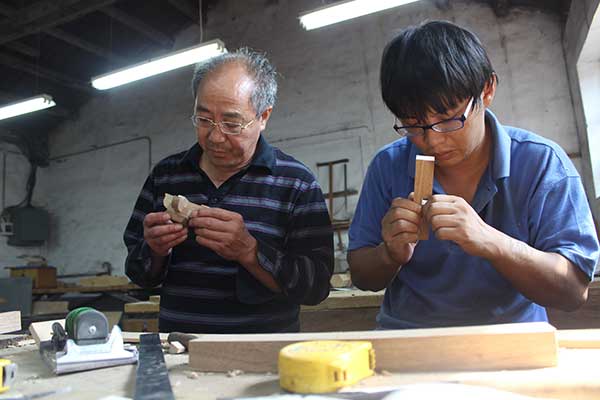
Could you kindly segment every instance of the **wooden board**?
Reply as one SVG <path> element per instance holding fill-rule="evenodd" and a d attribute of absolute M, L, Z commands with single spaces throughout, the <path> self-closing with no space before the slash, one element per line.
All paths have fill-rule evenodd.
<path fill-rule="evenodd" d="M 380 307 L 365 307 L 361 308 L 350 308 L 313 310 L 304 310 L 300 312 L 300 328 L 301 332 L 328 332 L 351 331 L 367 331 L 376 329 L 376 317 L 379 311 Z"/>
<path fill-rule="evenodd" d="M 127 343 L 139 343 L 140 339 L 139 336 L 148 332 L 132 331 L 123 331 L 122 333 L 124 342 Z M 166 333 L 161 333 L 159 334 L 161 342 L 167 342 L 168 334 Z"/>
<path fill-rule="evenodd" d="M 369 307 L 379 307 L 382 303 L 385 291 L 374 292 L 357 290 L 350 290 L 346 291 L 332 291 L 328 297 L 324 301 L 317 305 L 313 306 L 302 306 L 301 311 L 312 311 L 330 309 L 362 308 Z"/>
<path fill-rule="evenodd" d="M 148 333 L 146 332 L 158 333 L 159 330 L 158 325 L 158 318 L 146 319 L 131 319 L 124 317 L 121 321 L 121 325 L 122 329 L 127 331 L 142 332 Z"/>
<path fill-rule="evenodd" d="M 559 347 L 570 348 L 600 348 L 600 329 L 575 329 L 571 330 L 561 330 L 557 331 L 557 335 Z"/>
<path fill-rule="evenodd" d="M 126 303 L 124 306 L 124 313 L 158 313 L 160 308 L 160 304 L 155 302 L 149 301 L 141 301 L 143 302 L 138 302 Z"/>
<path fill-rule="evenodd" d="M 443 328 L 403 330 L 348 332 L 277 334 L 223 335 L 202 335 L 189 343 L 190 367 L 204 371 L 223 372 L 234 369 L 238 369 L 249 372 L 276 372 L 278 354 L 281 348 L 292 343 L 309 340 L 367 340 L 371 342 L 375 351 L 377 369 L 398 372 L 449 371 L 539 368 L 555 366 L 557 362 L 557 344 L 555 328 L 546 323 L 521 323 L 512 324 Z"/>
<path fill-rule="evenodd" d="M 432 195 L 434 172 L 435 158 L 431 156 L 416 155 L 416 159 L 414 189 L 414 201 L 418 204 L 422 204 L 423 199 L 427 199 Z M 419 240 L 427 240 L 429 236 L 429 231 L 428 224 L 423 221 L 419 228 Z"/>
<path fill-rule="evenodd" d="M 45 321 L 33 323 L 29 326 L 29 331 L 38 346 L 40 342 L 45 341 L 51 340 L 52 336 L 52 326 L 54 322 L 59 322 L 64 328 L 65 324 L 65 318 L 60 320 L 55 320 Z"/>
<path fill-rule="evenodd" d="M 88 287 L 99 287 L 116 286 L 125 285 L 129 284 L 129 279 L 125 276 L 116 276 L 102 275 L 104 276 L 88 277 L 79 279 L 79 286 Z"/>
<path fill-rule="evenodd" d="M 34 289 L 32 291 L 33 294 L 42 294 L 77 293 L 90 293 L 113 292 L 127 292 L 133 290 L 142 290 L 142 288 L 137 285 L 129 283 L 131 284 L 112 286 L 73 286 L 65 287 Z"/>
<path fill-rule="evenodd" d="M 0 313 L 0 334 L 13 332 L 21 330 L 21 311 L 10 311 L 6 312 Z"/>
<path fill-rule="evenodd" d="M 32 314 L 35 315 L 60 314 L 66 314 L 69 312 L 68 305 L 68 301 L 34 301 L 32 307 Z"/>

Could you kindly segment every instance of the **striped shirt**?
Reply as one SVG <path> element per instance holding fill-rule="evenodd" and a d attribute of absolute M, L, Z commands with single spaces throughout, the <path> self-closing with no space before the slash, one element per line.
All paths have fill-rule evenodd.
<path fill-rule="evenodd" d="M 217 188 L 198 165 L 202 151 L 198 143 L 187 151 L 167 157 L 156 165 L 144 184 L 124 234 L 124 240 L 128 250 L 125 266 L 126 272 L 133 282 L 143 287 L 152 287 L 162 284 L 159 328 L 161 332 L 241 333 L 298 331 L 299 304 L 317 304 L 328 296 L 330 279 L 333 269 L 333 234 L 328 212 L 320 186 L 311 171 L 300 162 L 271 145 L 261 136 L 254 157 L 248 167 L 234 175 Z M 276 294 L 267 288 L 237 262 L 225 259 L 195 241 L 194 232 L 190 230 L 186 241 L 172 249 L 162 276 L 152 277 L 150 273 L 150 249 L 143 239 L 143 220 L 147 213 L 165 211 L 163 200 L 165 193 L 185 196 L 192 202 L 233 211 L 242 215 L 247 229 L 258 242 L 258 259 L 261 266 L 272 275 L 281 288 L 283 293 Z"/>

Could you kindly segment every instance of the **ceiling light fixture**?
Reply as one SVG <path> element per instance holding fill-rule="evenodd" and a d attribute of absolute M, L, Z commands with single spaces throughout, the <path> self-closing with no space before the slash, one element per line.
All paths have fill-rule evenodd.
<path fill-rule="evenodd" d="M 42 94 L 37 96 L 16 102 L 0 107 L 0 120 L 6 119 L 17 116 L 41 110 L 52 107 L 56 105 L 52 97 L 46 94 Z"/>
<path fill-rule="evenodd" d="M 100 90 L 104 90 L 142 79 L 199 62 L 227 52 L 223 42 L 217 39 L 199 45 L 183 49 L 163 57 L 148 60 L 130 67 L 123 68 L 109 73 L 98 76 L 92 78 L 92 86 Z"/>
<path fill-rule="evenodd" d="M 418 1 L 419 0 L 350 0 L 335 3 L 300 15 L 300 23 L 306 30 L 310 30 L 337 23 L 346 20 L 381 11 L 387 9 Z"/>

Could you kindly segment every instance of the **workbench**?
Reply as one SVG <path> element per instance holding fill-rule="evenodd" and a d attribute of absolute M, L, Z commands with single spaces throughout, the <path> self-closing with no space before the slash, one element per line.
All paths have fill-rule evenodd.
<path fill-rule="evenodd" d="M 424 382 L 452 382 L 487 386 L 531 396 L 561 399 L 600 399 L 600 371 L 598 364 L 600 349 L 560 349 L 558 367 L 529 370 L 475 372 L 391 373 L 380 371 L 374 376 L 364 380 L 353 388 L 385 387 Z M 135 365 L 121 366 L 60 376 L 54 376 L 42 361 L 34 345 L 0 350 L 0 358 L 7 358 L 17 363 L 19 368 L 16 385 L 10 391 L 31 394 L 69 386 L 73 391 L 59 396 L 63 400 L 99 399 L 111 395 L 133 397 L 136 373 Z M 280 393 L 277 375 L 272 374 L 202 373 L 189 370 L 187 354 L 164 354 L 176 399 L 211 399 L 234 397 L 261 396 Z"/>

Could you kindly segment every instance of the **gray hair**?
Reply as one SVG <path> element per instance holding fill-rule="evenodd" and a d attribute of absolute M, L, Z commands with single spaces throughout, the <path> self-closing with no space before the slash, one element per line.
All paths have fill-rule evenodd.
<path fill-rule="evenodd" d="M 276 100 L 277 90 L 277 83 L 276 79 L 277 75 L 275 68 L 269 61 L 264 54 L 259 53 L 246 47 L 244 47 L 230 53 L 225 53 L 210 59 L 205 62 L 197 64 L 194 73 L 192 81 L 192 90 L 195 99 L 199 85 L 207 74 L 214 71 L 224 64 L 236 62 L 242 64 L 247 70 L 254 81 L 255 85 L 251 98 L 251 103 L 255 110 L 257 115 L 261 114 L 268 108 L 274 106 Z"/>

